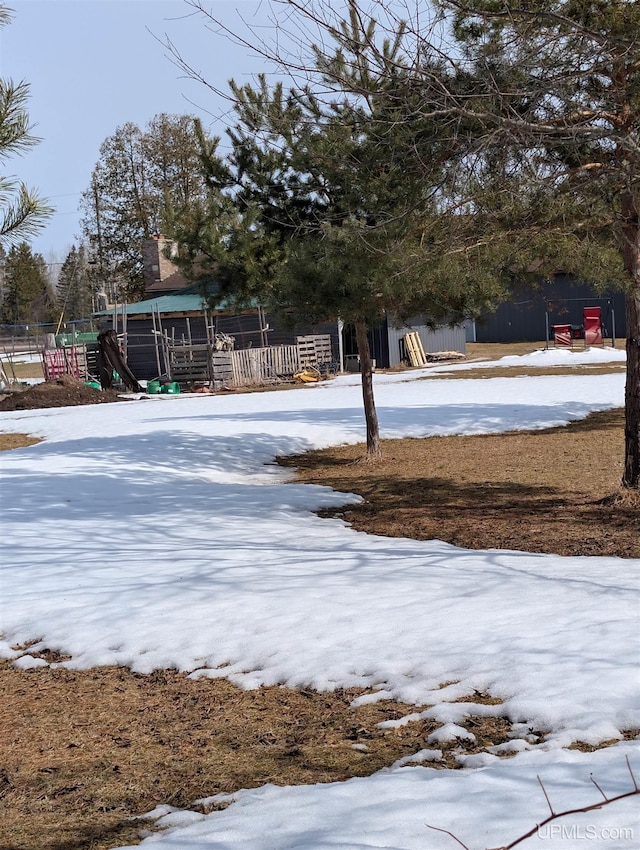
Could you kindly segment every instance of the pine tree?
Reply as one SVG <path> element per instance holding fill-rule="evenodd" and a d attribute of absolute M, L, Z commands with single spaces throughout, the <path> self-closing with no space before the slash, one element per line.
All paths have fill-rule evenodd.
<path fill-rule="evenodd" d="M 48 281 L 46 264 L 41 254 L 33 254 L 31 248 L 25 241 L 11 248 L 6 258 L 4 271 L 5 285 L 5 296 L 2 308 L 2 323 L 12 325 L 28 325 L 52 322 L 54 315 L 54 298 Z"/>
<path fill-rule="evenodd" d="M 448 172 L 455 175 L 455 185 L 444 184 L 442 194 L 457 198 L 463 226 L 449 229 L 443 253 L 462 257 L 479 273 L 511 276 L 562 269 L 601 284 L 618 283 L 625 288 L 627 329 L 627 375 L 625 395 L 625 466 L 621 485 L 632 490 L 640 488 L 640 107 L 640 3 L 627 0 L 443 0 L 406 2 L 397 6 L 380 0 L 348 0 L 346 18 L 342 3 L 274 0 L 284 10 L 290 28 L 307 47 L 307 60 L 297 51 L 287 54 L 282 30 L 276 28 L 271 46 L 263 32 L 240 35 L 242 41 L 273 61 L 280 69 L 328 96 L 337 92 L 355 102 L 374 103 L 383 80 L 391 86 L 396 115 L 405 110 L 404 122 L 388 125 L 401 131 L 407 163 L 422 162 L 429 183 L 433 162 L 422 157 L 401 124 L 430 122 L 464 153 Z M 379 18 L 377 36 L 371 32 L 368 14 Z M 323 85 L 318 86 L 318 69 L 323 71 Z M 441 57 L 442 67 L 434 66 L 433 57 Z"/>
<path fill-rule="evenodd" d="M 220 239 L 217 217 L 211 228 L 201 228 L 195 244 L 203 244 L 202 233 L 216 232 L 219 248 L 215 258 L 217 277 L 239 301 L 257 297 L 263 305 L 293 320 L 313 323 L 339 319 L 354 324 L 361 367 L 367 435 L 367 457 L 380 455 L 380 439 L 372 385 L 372 362 L 367 333 L 388 314 L 399 320 L 422 314 L 432 323 L 455 322 L 486 308 L 501 291 L 501 282 L 493 275 L 471 274 L 465 255 L 447 252 L 453 233 L 466 229 L 448 172 L 463 155 L 463 148 L 452 144 L 449 129 L 431 120 L 410 120 L 416 105 L 397 102 L 396 91 L 400 80 L 379 77 L 375 86 L 373 68 L 355 60 L 359 52 L 357 25 L 353 25 L 349 43 L 341 43 L 331 59 L 350 80 L 353 89 L 366 80 L 372 94 L 364 104 L 339 96 L 327 104 L 306 90 L 269 87 L 263 77 L 258 87 L 233 85 L 238 122 L 230 133 L 239 191 L 233 196 L 238 206 L 237 220 L 226 237 Z M 373 39 L 375 24 L 371 21 L 365 37 Z M 433 72 L 447 73 L 436 59 Z M 319 63 L 318 74 L 323 77 L 328 63 Z M 387 57 L 390 63 L 397 61 L 391 46 Z"/>
<path fill-rule="evenodd" d="M 504 239 L 524 220 L 539 234 L 531 246 L 543 260 L 546 247 L 559 267 L 600 281 L 617 278 L 625 288 L 627 331 L 627 367 L 625 401 L 625 464 L 622 482 L 623 488 L 640 489 L 640 182 L 640 4 L 626 0 L 547 0 L 527 3 L 486 0 L 443 0 L 442 7 L 455 13 L 453 31 L 463 52 L 474 93 L 465 106 L 473 112 L 478 139 L 484 141 L 486 162 L 491 163 L 496 149 L 511 168 L 508 181 L 501 172 L 489 174 L 491 183 L 501 192 L 500 201 L 493 203 L 494 218 L 503 220 L 497 236 Z M 503 224 L 511 208 L 519 211 L 508 229 Z"/>
<path fill-rule="evenodd" d="M 92 287 L 89 276 L 85 250 L 82 245 L 78 248 L 74 245 L 69 252 L 60 270 L 56 290 L 56 312 L 66 321 L 84 319 L 88 318 L 95 307 Z"/>
<path fill-rule="evenodd" d="M 53 211 L 41 197 L 22 182 L 11 176 L 0 173 L 0 246 L 16 245 L 18 241 L 34 234 L 40 229 Z M 0 161 L 1 165 L 12 156 L 23 153 L 37 143 L 38 139 L 32 134 L 26 109 L 29 91 L 29 85 L 23 81 L 15 83 L 11 80 L 0 78 Z M 0 4 L 0 29 L 10 21 L 9 8 Z"/>

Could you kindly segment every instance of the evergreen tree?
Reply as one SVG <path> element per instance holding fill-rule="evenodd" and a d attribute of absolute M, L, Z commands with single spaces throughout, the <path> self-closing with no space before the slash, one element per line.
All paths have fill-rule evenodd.
<path fill-rule="evenodd" d="M 396 90 L 404 73 L 393 45 L 387 46 L 387 60 L 399 67 L 395 80 L 375 73 L 358 52 L 356 21 L 348 38 L 343 39 L 330 60 L 350 77 L 353 91 L 365 80 L 371 95 L 363 102 L 337 96 L 327 104 L 307 90 L 269 87 L 263 77 L 258 87 L 233 85 L 238 121 L 231 133 L 238 191 L 234 196 L 239 211 L 229 233 L 220 240 L 218 216 L 196 235 L 195 246 L 203 243 L 203 234 L 215 232 L 219 248 L 213 260 L 218 279 L 239 302 L 257 298 L 263 305 L 293 320 L 312 323 L 339 319 L 354 324 L 360 360 L 369 458 L 380 454 L 380 439 L 372 387 L 372 362 L 367 333 L 388 314 L 401 320 L 422 314 L 431 324 L 453 322 L 478 313 L 501 293 L 501 283 L 495 276 L 472 273 L 465 254 L 448 252 L 453 236 L 468 227 L 455 194 L 455 166 L 464 155 L 464 147 L 452 145 L 450 129 L 434 120 L 412 120 L 416 105 L 397 101 Z M 433 57 L 434 73 L 447 74 L 440 60 Z M 328 62 L 318 63 L 317 74 L 323 78 Z M 376 25 L 371 21 L 365 37 L 374 38 Z"/>
<path fill-rule="evenodd" d="M 94 297 L 88 271 L 85 248 L 81 245 L 78 249 L 74 244 L 65 259 L 59 273 L 56 290 L 56 312 L 66 320 L 76 320 L 89 317 L 94 308 Z"/>
<path fill-rule="evenodd" d="M 536 255 L 559 268 L 606 283 L 618 279 L 625 289 L 627 332 L 627 374 L 625 400 L 625 463 L 622 486 L 636 490 L 640 485 L 640 180 L 640 4 L 626 0 L 544 0 L 528 3 L 485 0 L 443 0 L 443 8 L 454 11 L 453 30 L 464 56 L 473 91 L 466 108 L 473 110 L 477 136 L 485 142 L 486 162 L 490 166 L 498 149 L 500 161 L 511 164 L 507 180 L 503 170 L 489 174 L 484 186 L 495 186 L 489 219 L 499 223 L 498 238 L 506 238 L 524 221 L 539 234 L 524 257 Z"/>
<path fill-rule="evenodd" d="M 5 296 L 2 308 L 2 323 L 13 325 L 28 325 L 52 322 L 54 317 L 54 298 L 48 281 L 46 264 L 41 254 L 33 254 L 31 248 L 25 241 L 11 248 L 6 259 L 4 272 L 5 282 Z"/>
<path fill-rule="evenodd" d="M 4 304 L 6 288 L 5 277 L 6 252 L 0 243 L 0 317 L 2 314 L 3 304 Z"/>
<path fill-rule="evenodd" d="M 20 240 L 37 232 L 44 224 L 52 210 L 41 197 L 22 182 L 7 174 L 0 174 L 0 246 L 15 245 Z M 0 165 L 14 155 L 23 153 L 39 141 L 32 135 L 26 106 L 29 90 L 28 84 L 24 82 L 15 83 L 8 79 L 0 78 Z M 0 4 L 0 29 L 10 21 L 9 8 Z"/>

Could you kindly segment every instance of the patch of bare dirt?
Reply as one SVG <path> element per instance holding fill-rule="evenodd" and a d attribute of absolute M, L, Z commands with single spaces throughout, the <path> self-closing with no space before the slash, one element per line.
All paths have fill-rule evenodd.
<path fill-rule="evenodd" d="M 622 409 L 592 415 L 585 419 L 561 428 L 493 435 L 445 437 L 383 441 L 383 459 L 374 463 L 354 463 L 363 453 L 363 446 L 344 446 L 279 460 L 284 466 L 296 468 L 299 481 L 327 485 L 339 491 L 356 493 L 364 497 L 364 504 L 324 512 L 324 516 L 339 514 L 358 530 L 393 537 L 439 539 L 457 546 L 475 549 L 497 548 L 569 555 L 595 555 L 640 558 L 640 492 L 619 492 L 624 453 L 624 417 Z"/>
<path fill-rule="evenodd" d="M 0 411 L 11 411 L 73 406 L 127 401 L 114 390 L 96 390 L 78 379 L 65 375 L 54 381 L 41 382 L 26 389 L 12 392 L 0 401 Z"/>

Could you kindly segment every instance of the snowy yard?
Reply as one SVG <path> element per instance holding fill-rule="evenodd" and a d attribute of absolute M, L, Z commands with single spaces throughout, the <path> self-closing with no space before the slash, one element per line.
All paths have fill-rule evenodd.
<path fill-rule="evenodd" d="M 640 727 L 639 561 L 460 549 L 440 542 L 390 539 L 356 532 L 339 519 L 320 519 L 313 511 L 345 503 L 345 496 L 325 488 L 288 483 L 288 473 L 273 462 L 275 456 L 363 440 L 364 425 L 358 376 L 347 376 L 296 391 L 212 396 L 157 396 L 119 404 L 3 413 L 0 430 L 45 437 L 43 444 L 2 454 L 2 603 L 0 613 L 0 655 L 22 670 L 44 665 L 38 645 L 72 656 L 61 665 L 79 668 L 116 664 L 144 673 L 170 667 L 197 677 L 225 677 L 247 689 L 273 683 L 328 690 L 356 685 L 371 689 L 374 697 L 432 706 L 428 713 L 442 725 L 439 738 L 455 738 L 478 690 L 503 700 L 492 709 L 514 721 L 509 760 L 491 752 L 461 758 L 463 770 L 437 770 L 428 766 L 439 740 L 426 741 L 421 763 L 387 769 L 367 778 L 326 785 L 263 788 L 238 792 L 227 809 L 207 815 L 164 808 L 156 812 L 168 829 L 145 840 L 163 850 L 366 850 L 445 850 L 459 846 L 451 835 L 427 827 L 449 830 L 471 850 L 506 845 L 547 817 L 549 810 L 536 776 L 540 776 L 556 811 L 590 805 L 602 799 L 590 774 L 610 797 L 633 789 L 626 757 L 640 782 L 640 740 L 625 741 L 591 753 L 568 748 L 577 740 L 594 746 Z M 562 424 L 624 403 L 624 374 L 419 381 L 421 375 L 470 368 L 463 364 L 375 376 L 376 399 L 383 437 L 489 433 Z M 546 825 L 520 846 L 633 848 L 640 845 L 637 796 Z M 617 350 L 590 350 L 582 354 L 548 351 L 517 358 L 520 365 L 546 366 L 604 362 L 625 356 Z M 529 730 L 547 730 L 544 742 L 533 744 Z"/>

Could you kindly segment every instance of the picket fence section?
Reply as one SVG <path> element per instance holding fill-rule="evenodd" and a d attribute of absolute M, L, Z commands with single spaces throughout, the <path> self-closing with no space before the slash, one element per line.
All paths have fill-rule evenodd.
<path fill-rule="evenodd" d="M 246 386 L 273 383 L 289 379 L 300 369 L 300 357 L 297 345 L 285 345 L 232 351 L 224 353 L 230 358 L 232 377 L 234 386 Z"/>

